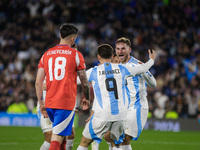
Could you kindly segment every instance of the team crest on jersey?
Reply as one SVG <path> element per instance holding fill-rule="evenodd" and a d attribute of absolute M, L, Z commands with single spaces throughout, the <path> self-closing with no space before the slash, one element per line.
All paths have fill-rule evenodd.
<path fill-rule="evenodd" d="M 107 66 L 110 66 L 108 65 L 110 64 L 106 63 Z"/>

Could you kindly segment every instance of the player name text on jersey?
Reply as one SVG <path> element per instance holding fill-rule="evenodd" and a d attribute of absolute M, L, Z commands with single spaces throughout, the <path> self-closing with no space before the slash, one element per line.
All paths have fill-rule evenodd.
<path fill-rule="evenodd" d="M 50 51 L 46 54 L 48 55 L 57 54 L 66 54 L 71 55 L 72 51 L 68 50 L 52 50 L 54 51 Z"/>
<path fill-rule="evenodd" d="M 119 74 L 120 72 L 120 70 L 119 69 L 115 69 L 115 70 L 101 71 L 99 71 L 99 75 L 103 75 L 114 74 Z"/>

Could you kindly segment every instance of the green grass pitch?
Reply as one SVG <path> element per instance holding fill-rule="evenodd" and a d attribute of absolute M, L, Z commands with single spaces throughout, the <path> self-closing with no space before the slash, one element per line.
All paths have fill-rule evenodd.
<path fill-rule="evenodd" d="M 139 139 L 136 141 L 132 141 L 131 145 L 133 150 L 200 150 L 200 132 L 189 132 L 185 131 L 177 132 L 164 132 L 148 130 L 144 130 L 141 135 Z M 44 139 L 43 136 L 42 132 L 39 127 L 0 127 L 0 150 L 39 150 L 40 145 L 42 144 Z M 76 138 L 75 138 L 73 150 L 76 150 L 80 142 L 83 128 L 76 128 L 75 130 L 76 134 Z M 108 149 L 108 145 L 106 143 L 104 139 L 100 145 L 100 150 L 106 150 Z"/>

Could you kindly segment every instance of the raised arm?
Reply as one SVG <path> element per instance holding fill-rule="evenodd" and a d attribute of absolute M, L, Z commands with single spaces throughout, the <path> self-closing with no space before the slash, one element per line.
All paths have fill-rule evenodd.
<path fill-rule="evenodd" d="M 148 53 L 149 51 L 149 59 L 150 57 L 149 61 L 146 62 L 146 63 L 136 66 L 130 70 L 131 76 L 132 74 L 133 76 L 141 74 L 147 72 L 149 68 L 153 65 L 156 58 L 156 53 L 153 49 L 152 52 L 152 54 L 149 48 Z M 130 67 L 128 68 L 130 69 Z"/>
<path fill-rule="evenodd" d="M 155 62 L 156 58 L 156 53 L 153 49 L 151 53 L 151 51 L 150 48 L 148 51 L 149 55 L 149 58 L 154 60 Z"/>
<path fill-rule="evenodd" d="M 81 82 L 81 84 L 82 90 L 85 96 L 85 99 L 83 101 L 82 106 L 83 104 L 83 109 L 87 109 L 87 105 L 89 109 L 90 94 L 90 92 L 89 83 L 86 75 L 86 71 L 84 68 L 83 70 L 79 70 L 77 71 L 79 78 Z"/>
<path fill-rule="evenodd" d="M 142 74 L 141 75 L 144 80 L 148 85 L 149 86 L 154 88 L 158 85 L 157 84 L 156 80 L 149 70 L 148 71 Z M 143 64 L 143 62 L 139 61 L 138 60 L 138 64 Z"/>
<path fill-rule="evenodd" d="M 141 74 L 142 77 L 149 86 L 155 88 L 157 85 L 156 78 L 155 80 L 154 76 L 148 71 L 143 74 Z"/>

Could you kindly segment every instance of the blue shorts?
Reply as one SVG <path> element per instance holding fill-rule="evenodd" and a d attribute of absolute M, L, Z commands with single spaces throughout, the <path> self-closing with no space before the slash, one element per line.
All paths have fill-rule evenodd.
<path fill-rule="evenodd" d="M 53 134 L 56 134 L 62 136 L 66 136 L 71 135 L 72 127 L 74 119 L 75 111 L 73 110 L 74 111 L 69 110 L 57 109 L 46 108 L 48 114 L 50 119 L 53 123 L 53 131 L 52 129 Z"/>

